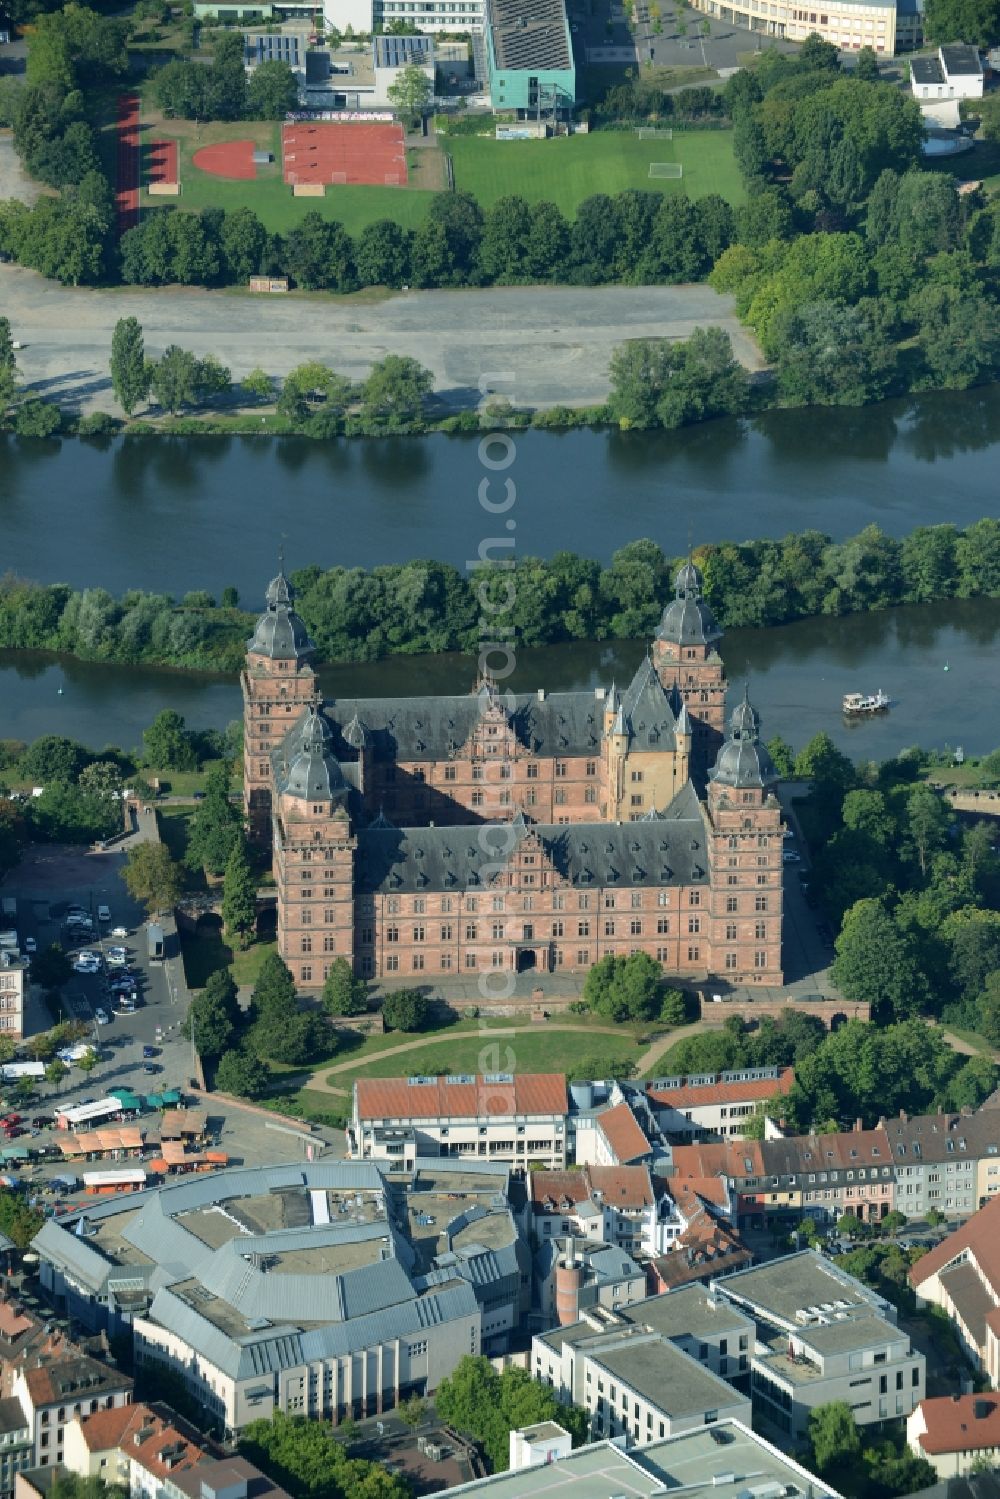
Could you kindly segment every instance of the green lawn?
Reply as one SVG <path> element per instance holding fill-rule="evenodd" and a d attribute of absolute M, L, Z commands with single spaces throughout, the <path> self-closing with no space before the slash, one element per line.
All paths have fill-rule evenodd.
<path fill-rule="evenodd" d="M 367 1050 L 349 1070 L 328 1073 L 327 1080 L 331 1086 L 349 1090 L 356 1077 L 387 1077 L 418 1074 L 495 1072 L 562 1072 L 571 1070 L 584 1058 L 598 1057 L 604 1062 L 637 1059 L 640 1049 L 627 1031 L 620 1039 L 606 1035 L 548 1030 L 543 1024 L 535 1030 L 525 1030 L 514 1036 L 453 1034 L 434 1038 L 426 1046 L 400 1055 L 383 1055 Z M 397 1035 L 392 1039 L 398 1044 L 415 1039 L 411 1036 Z"/>
<path fill-rule="evenodd" d="M 571 217 L 582 199 L 597 193 L 613 194 L 626 189 L 683 192 L 695 199 L 715 191 L 735 205 L 745 197 L 733 156 L 731 133 L 726 130 L 676 133 L 672 140 L 640 140 L 636 134 L 611 132 L 555 138 L 551 140 L 501 142 L 485 137 L 452 137 L 446 143 L 453 160 L 456 187 L 473 193 L 485 207 L 504 195 L 519 194 L 530 201 L 551 200 Z M 651 162 L 680 162 L 685 172 L 681 180 L 648 177 Z"/>

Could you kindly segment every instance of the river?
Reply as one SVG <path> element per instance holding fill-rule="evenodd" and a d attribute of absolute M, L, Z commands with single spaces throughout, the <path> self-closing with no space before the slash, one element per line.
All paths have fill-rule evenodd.
<path fill-rule="evenodd" d="M 853 758 L 884 759 L 910 745 L 963 747 L 969 753 L 982 753 L 1000 745 L 997 705 L 1000 683 L 1000 600 L 950 602 L 838 619 L 820 618 L 772 629 L 732 631 L 721 644 L 730 680 L 737 687 L 747 673 L 765 737 L 779 732 L 797 747 L 823 729 Z M 27 740 L 55 731 L 93 746 L 138 746 L 143 728 L 163 706 L 176 708 L 191 726 L 223 728 L 242 711 L 237 680 L 148 668 L 93 665 L 40 653 L 0 652 L 0 695 L 4 704 L 2 736 Z M 471 688 L 477 664 L 469 656 L 399 657 L 372 664 L 323 668 L 320 679 L 327 696 L 460 692 Z M 521 651 L 511 684 L 515 690 L 560 689 L 628 681 L 645 650 L 645 642 L 585 643 Z M 883 687 L 894 700 L 891 712 L 859 723 L 846 723 L 838 709 L 845 691 Z"/>
<path fill-rule="evenodd" d="M 99 442 L 0 438 L 0 515 L 5 565 L 30 578 L 121 591 L 136 587 L 182 593 L 234 584 L 249 608 L 260 597 L 284 535 L 288 564 L 363 565 L 432 557 L 462 566 L 491 529 L 476 499 L 484 473 L 475 436 L 436 436 L 318 443 L 305 439 L 149 437 Z M 603 560 L 628 540 L 649 536 L 674 555 L 686 551 L 690 525 L 695 542 L 770 536 L 814 526 L 841 538 L 874 521 L 893 534 L 946 519 L 963 524 L 995 511 L 1000 386 L 847 410 L 771 412 L 750 422 L 719 421 L 673 433 L 527 432 L 515 434 L 516 532 L 520 554 L 550 555 L 563 546 Z"/>
<path fill-rule="evenodd" d="M 4 565 L 25 577 L 111 589 L 212 590 L 234 583 L 248 609 L 260 599 L 283 539 L 288 565 L 367 565 L 430 556 L 462 565 L 495 528 L 476 502 L 483 470 L 476 437 L 434 437 L 321 443 L 300 439 L 119 439 L 110 443 L 0 439 L 0 502 Z M 688 542 L 773 536 L 813 526 L 841 538 L 874 521 L 894 534 L 947 519 L 963 525 L 996 511 L 1000 386 L 848 411 L 774 412 L 749 422 L 716 422 L 674 433 L 526 432 L 513 434 L 518 552 L 548 555 L 562 546 L 605 560 L 622 543 L 648 535 L 676 555 Z M 734 631 L 722 644 L 731 681 L 749 674 L 766 736 L 779 731 L 797 746 L 823 728 L 856 757 L 883 758 L 910 744 L 957 745 L 975 754 L 1000 746 L 1000 601 L 956 601 L 847 619 L 817 619 L 766 631 Z M 26 739 L 57 730 L 91 745 L 135 746 L 157 710 L 170 704 L 195 727 L 223 727 L 241 711 L 236 680 L 151 669 L 98 666 L 31 653 L 0 653 L 4 737 Z M 439 656 L 323 670 L 324 689 L 331 695 L 461 691 L 471 686 L 476 664 L 467 658 Z M 564 688 L 630 677 L 645 643 L 577 644 L 520 653 L 515 688 Z M 844 691 L 881 688 L 892 696 L 892 712 L 860 724 L 845 724 L 838 708 Z"/>

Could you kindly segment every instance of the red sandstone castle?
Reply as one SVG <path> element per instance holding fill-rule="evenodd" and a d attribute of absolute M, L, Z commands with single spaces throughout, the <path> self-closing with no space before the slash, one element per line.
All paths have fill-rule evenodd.
<path fill-rule="evenodd" d="M 243 671 L 245 808 L 252 838 L 271 842 L 278 894 L 278 948 L 301 987 L 321 986 L 334 956 L 345 956 L 365 979 L 587 969 L 606 953 L 648 952 L 672 975 L 768 985 L 781 984 L 782 838 L 773 764 L 759 739 L 759 719 L 745 696 L 725 724 L 725 676 L 716 644 L 722 635 L 703 597 L 701 574 L 691 562 L 681 568 L 652 647 L 627 688 L 513 695 L 486 681 L 467 695 L 322 701 L 312 661 L 314 651 L 283 573 L 271 581 Z"/>

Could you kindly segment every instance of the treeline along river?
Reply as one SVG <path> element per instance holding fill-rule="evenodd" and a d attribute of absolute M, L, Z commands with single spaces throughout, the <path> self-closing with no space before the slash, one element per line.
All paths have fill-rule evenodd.
<path fill-rule="evenodd" d="M 461 568 L 495 526 L 478 505 L 477 488 L 484 474 L 476 438 L 440 436 L 347 442 L 158 437 L 95 443 L 0 441 L 0 512 L 3 564 L 21 577 L 121 593 L 136 589 L 183 594 L 236 587 L 243 608 L 256 609 L 283 540 L 288 566 L 363 566 L 433 557 Z M 840 540 L 875 522 L 892 537 L 944 521 L 963 527 L 996 513 L 1000 388 L 852 410 L 771 413 L 750 423 L 720 422 L 675 433 L 517 432 L 514 464 L 518 553 L 547 557 L 564 548 L 605 562 L 628 541 L 650 536 L 671 556 L 710 541 L 781 536 L 814 528 Z M 723 648 L 731 680 L 749 671 L 766 733 L 779 732 L 798 744 L 823 727 L 856 756 L 884 757 L 909 744 L 959 744 L 973 754 L 999 745 L 1000 600 L 953 600 L 845 617 L 825 616 L 770 630 L 729 630 Z M 56 729 L 89 744 L 133 746 L 160 707 L 175 706 L 196 727 L 222 726 L 240 714 L 236 678 L 93 663 L 22 651 L 0 655 L 4 709 L 1 736 L 25 739 Z M 520 652 L 515 688 L 563 688 L 630 676 L 644 645 L 639 641 L 575 642 Z M 324 687 L 332 694 L 465 690 L 476 671 L 472 657 L 446 653 L 323 670 Z M 843 692 L 878 688 L 889 691 L 895 706 L 886 718 L 847 726 L 838 711 Z"/>

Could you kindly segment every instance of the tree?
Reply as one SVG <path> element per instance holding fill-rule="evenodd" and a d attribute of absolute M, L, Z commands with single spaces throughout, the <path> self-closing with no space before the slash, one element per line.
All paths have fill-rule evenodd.
<path fill-rule="evenodd" d="M 243 1097 L 258 1098 L 266 1092 L 270 1082 L 270 1071 L 259 1058 L 246 1050 L 228 1050 L 221 1058 L 215 1071 L 215 1087 L 221 1091 Z"/>
<path fill-rule="evenodd" d="M 613 1020 L 649 1019 L 658 1014 L 663 1003 L 665 986 L 661 966 L 646 953 L 637 952 L 626 958 L 609 954 L 590 968 L 584 984 L 582 998 L 594 1012 Z"/>
<path fill-rule="evenodd" d="M 204 1058 L 213 1059 L 222 1056 L 231 1045 L 238 1031 L 241 1020 L 235 983 L 229 970 L 223 969 L 210 974 L 203 989 L 193 996 L 184 1022 L 183 1033 L 192 1040 L 198 1053 Z"/>
<path fill-rule="evenodd" d="M 119 319 L 115 326 L 111 349 L 111 376 L 113 389 L 120 405 L 127 416 L 131 416 L 137 404 L 147 397 L 150 378 L 145 359 L 143 332 L 138 320 L 133 317 Z"/>
<path fill-rule="evenodd" d="M 72 976 L 72 965 L 68 956 L 59 944 L 52 944 L 41 949 L 32 957 L 30 965 L 30 975 L 32 982 L 47 990 L 59 990 Z"/>
<path fill-rule="evenodd" d="M 510 1368 L 498 1375 L 486 1357 L 465 1355 L 451 1374 L 439 1383 L 435 1396 L 435 1408 L 440 1419 L 481 1443 L 495 1473 L 506 1470 L 509 1459 L 509 1433 L 512 1428 L 541 1421 L 556 1421 L 570 1432 L 575 1446 L 588 1439 L 588 1415 L 578 1407 L 558 1403 L 551 1388 L 531 1378 L 526 1369 Z"/>
<path fill-rule="evenodd" d="M 100 1059 L 98 1053 L 94 1050 L 90 1048 L 77 1062 L 78 1068 L 88 1077 L 99 1064 Z"/>
<path fill-rule="evenodd" d="M 159 360 L 152 364 L 150 376 L 150 387 L 160 406 L 174 416 L 183 405 L 192 404 L 195 400 L 199 363 L 194 354 L 175 345 L 170 345 Z"/>
<path fill-rule="evenodd" d="M 669 1026 L 677 1026 L 684 1023 L 688 1015 L 688 1000 L 683 991 L 675 988 L 667 988 L 663 990 L 658 1020 L 662 1023 Z"/>
<path fill-rule="evenodd" d="M 76 781 L 85 764 L 87 753 L 79 744 L 60 735 L 43 735 L 34 741 L 21 757 L 20 768 L 22 775 L 27 779 L 42 784 L 47 784 L 55 781 L 67 783 Z"/>
<path fill-rule="evenodd" d="M 54 1058 L 46 1065 L 44 1075 L 45 1081 L 52 1085 L 58 1090 L 61 1083 L 68 1074 L 69 1070 L 68 1066 L 58 1058 Z"/>
<path fill-rule="evenodd" d="M 430 392 L 432 385 L 432 374 L 411 357 L 389 354 L 375 364 L 362 388 L 363 407 L 367 416 L 403 424 L 411 422 L 421 415 L 425 399 Z"/>
<path fill-rule="evenodd" d="M 225 871 L 223 894 L 222 913 L 225 930 L 237 939 L 239 945 L 243 950 L 249 946 L 256 928 L 257 910 L 257 883 L 250 865 L 245 837 L 241 829 L 233 843 Z"/>
<path fill-rule="evenodd" d="M 876 330 L 868 313 L 859 306 L 849 307 L 838 302 L 820 300 L 780 313 L 771 334 L 779 349 L 778 385 L 787 403 L 797 405 L 862 405 L 885 396 L 893 376 L 896 359 L 892 345 Z"/>
<path fill-rule="evenodd" d="M 907 1215 L 897 1210 L 892 1210 L 883 1217 L 880 1225 L 882 1232 L 894 1238 L 907 1222 Z"/>
<path fill-rule="evenodd" d="M 145 906 L 150 915 L 171 910 L 179 899 L 182 886 L 179 868 L 164 845 L 150 842 L 133 845 L 127 854 L 123 877 L 131 897 Z"/>
<path fill-rule="evenodd" d="M 355 976 L 351 965 L 346 958 L 339 956 L 332 961 L 322 992 L 322 1002 L 327 1013 L 331 1017 L 354 1016 L 364 1014 L 368 1007 L 367 985 L 364 980 Z"/>
<path fill-rule="evenodd" d="M 242 837 L 241 815 L 229 799 L 229 772 L 227 766 L 215 766 L 206 778 L 206 791 L 189 824 L 188 843 L 185 860 L 189 868 L 196 870 L 203 867 L 209 874 L 218 875 L 225 873 L 233 849 Z"/>
<path fill-rule="evenodd" d="M 279 1027 L 296 1013 L 298 1008 L 295 981 L 288 966 L 280 953 L 269 952 L 258 971 L 253 989 L 252 1005 L 253 1013 L 259 1021 Z"/>
<path fill-rule="evenodd" d="M 410 261 L 412 236 L 394 221 L 386 219 L 376 221 L 365 226 L 358 235 L 355 244 L 355 263 L 358 280 L 361 285 L 400 287 L 409 281 L 411 274 Z"/>
<path fill-rule="evenodd" d="M 612 391 L 608 407 L 622 428 L 658 425 L 671 428 L 717 415 L 741 413 L 746 407 L 750 395 L 747 374 L 734 359 L 729 335 L 719 328 L 695 328 L 685 343 L 661 340 L 633 340 L 613 350 L 610 369 Z"/>
<path fill-rule="evenodd" d="M 184 718 L 174 710 L 164 709 L 159 713 L 148 728 L 143 731 L 144 759 L 147 767 L 158 769 L 191 770 L 197 768 L 197 758 L 191 734 L 186 728 Z"/>
<path fill-rule="evenodd" d="M 56 435 L 62 426 L 62 415 L 58 406 L 53 402 L 29 396 L 17 409 L 14 418 L 14 431 L 20 437 L 46 438 Z"/>
<path fill-rule="evenodd" d="M 247 86 L 247 113 L 250 118 L 266 120 L 281 120 L 298 106 L 298 86 L 295 76 L 287 63 L 275 60 L 258 63 L 250 76 Z"/>
<path fill-rule="evenodd" d="M 274 380 L 262 368 L 256 367 L 240 380 L 241 387 L 246 394 L 254 397 L 266 403 L 274 399 Z M 223 603 L 223 607 L 236 607 L 236 604 L 227 605 Z"/>
<path fill-rule="evenodd" d="M 380 1464 L 348 1456 L 348 1442 L 337 1440 L 334 1434 L 343 1435 L 346 1422 L 337 1428 L 301 1417 L 291 1417 L 279 1411 L 271 1418 L 250 1423 L 240 1435 L 240 1452 L 296 1499 L 409 1499 L 410 1489 L 405 1480 L 390 1473 Z"/>
<path fill-rule="evenodd" d="M 831 977 L 847 999 L 869 1001 L 874 1012 L 885 1017 L 903 1018 L 920 1012 L 928 1001 L 929 993 L 927 982 L 911 943 L 901 933 L 881 900 L 864 898 L 847 910 L 840 935 L 836 939 L 836 957 L 831 968 Z"/>
<path fill-rule="evenodd" d="M 238 284 L 246 283 L 251 276 L 260 272 L 268 243 L 267 231 L 251 208 L 242 207 L 232 212 L 227 212 L 223 221 L 221 233 L 221 247 L 225 271 L 229 280 Z M 242 382 L 245 388 L 248 382 L 245 378 Z"/>
<path fill-rule="evenodd" d="M 908 838 L 916 854 L 922 876 L 926 877 L 929 861 L 933 854 L 945 846 L 951 821 L 951 816 L 941 797 L 925 783 L 913 788 L 906 801 L 905 826 Z"/>
<path fill-rule="evenodd" d="M 846 1468 L 861 1456 L 861 1440 L 851 1408 L 846 1402 L 838 1401 L 814 1408 L 809 1415 L 808 1434 L 816 1469 L 822 1475 L 834 1469 Z"/>
<path fill-rule="evenodd" d="M 4 415 L 16 391 L 18 373 L 10 323 L 6 317 L 0 317 L 0 418 Z"/>
<path fill-rule="evenodd" d="M 996 0 L 928 0 L 924 26 L 927 39 L 936 44 L 952 42 L 967 42 L 982 48 L 990 47 L 1000 40 L 1000 6 Z"/>
<path fill-rule="evenodd" d="M 409 63 L 400 70 L 395 80 L 387 89 L 387 96 L 398 112 L 410 122 L 415 122 L 422 114 L 430 98 L 432 89 L 431 81 L 417 63 Z"/>
<path fill-rule="evenodd" d="M 26 1249 L 45 1221 L 42 1212 L 29 1207 L 27 1201 L 21 1194 L 6 1188 L 0 1188 L 0 1231 L 10 1238 L 19 1249 Z"/>
<path fill-rule="evenodd" d="M 867 82 L 878 82 L 880 76 L 877 56 L 873 48 L 869 46 L 863 46 L 858 53 L 855 72 L 855 76 L 860 80 Z"/>
<path fill-rule="evenodd" d="M 424 1029 L 430 1017 L 430 1003 L 427 997 L 418 990 L 404 988 L 385 995 L 382 1006 L 382 1012 L 385 1025 L 391 1029 L 406 1032 L 414 1032 Z"/>

